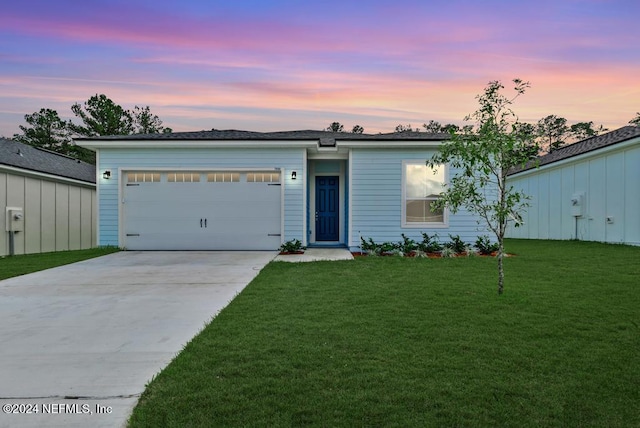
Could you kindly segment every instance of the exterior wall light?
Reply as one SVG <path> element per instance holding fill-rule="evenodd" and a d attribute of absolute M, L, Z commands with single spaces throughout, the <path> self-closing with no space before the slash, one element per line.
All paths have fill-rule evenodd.
<path fill-rule="evenodd" d="M 111 171 L 109 170 L 105 170 L 103 174 L 103 178 L 108 180 L 109 178 L 110 180 L 111 175 Z"/>
<path fill-rule="evenodd" d="M 298 179 L 297 178 L 297 173 L 296 171 L 292 171 L 291 175 L 291 179 L 294 180 Z"/>

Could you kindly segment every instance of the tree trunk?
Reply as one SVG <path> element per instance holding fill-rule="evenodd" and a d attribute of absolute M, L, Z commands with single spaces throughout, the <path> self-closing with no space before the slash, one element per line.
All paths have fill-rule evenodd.
<path fill-rule="evenodd" d="M 498 293 L 499 295 L 503 294 L 504 282 L 504 271 L 503 266 L 504 248 L 503 241 L 500 237 L 499 242 L 499 248 L 497 258 L 498 256 Z"/>

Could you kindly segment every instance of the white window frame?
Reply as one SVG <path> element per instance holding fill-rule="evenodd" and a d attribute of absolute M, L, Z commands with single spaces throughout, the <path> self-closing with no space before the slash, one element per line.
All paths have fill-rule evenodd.
<path fill-rule="evenodd" d="M 201 173 L 192 171 L 169 171 L 165 174 L 167 174 L 167 183 L 199 183 L 201 180 Z"/>
<path fill-rule="evenodd" d="M 247 179 L 245 180 L 249 183 L 280 183 L 282 175 L 280 171 L 250 171 L 246 173 Z M 257 178 L 261 178 L 258 181 Z M 265 178 L 269 178 L 266 181 Z M 250 177 L 252 178 L 250 181 Z"/>
<path fill-rule="evenodd" d="M 241 172 L 216 171 L 205 172 L 206 178 L 205 182 L 210 183 L 239 183 L 241 180 Z"/>
<path fill-rule="evenodd" d="M 402 188 L 401 213 L 401 227 L 414 229 L 419 228 L 449 228 L 449 216 L 448 209 L 444 207 L 443 214 L 443 222 L 406 222 L 406 205 L 407 201 L 406 194 L 406 170 L 407 165 L 426 165 L 426 159 L 424 160 L 404 160 L 402 163 L 402 180 L 401 184 Z M 441 165 L 437 168 L 442 168 L 444 171 L 445 184 L 449 182 L 449 171 L 447 165 Z"/>
<path fill-rule="evenodd" d="M 127 183 L 160 183 L 162 180 L 161 171 L 157 170 L 133 170 L 125 172 Z M 133 180 L 131 180 L 132 173 L 134 176 Z"/>

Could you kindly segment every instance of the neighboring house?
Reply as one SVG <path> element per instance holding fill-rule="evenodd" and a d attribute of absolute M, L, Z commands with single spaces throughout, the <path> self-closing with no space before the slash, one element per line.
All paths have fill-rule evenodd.
<path fill-rule="evenodd" d="M 640 245 L 640 127 L 628 126 L 563 147 L 539 159 L 539 169 L 532 165 L 511 174 L 507 182 L 531 196 L 530 206 L 523 217 L 524 224 L 517 228 L 509 227 L 508 237 L 539 239 L 574 239 Z"/>
<path fill-rule="evenodd" d="M 96 229 L 95 170 L 94 166 L 60 154 L 40 149 L 11 140 L 0 139 L 0 204 L 0 223 L 2 230 L 0 237 L 0 255 L 21 254 L 90 248 L 96 246 Z M 19 230 L 13 233 L 6 230 L 12 227 Z"/>
<path fill-rule="evenodd" d="M 275 250 L 284 242 L 298 238 L 305 246 L 344 246 L 356 251 L 362 238 L 380 241 L 400 241 L 402 232 L 413 239 L 422 240 L 421 232 L 440 235 L 441 240 L 448 240 L 451 233 L 470 243 L 486 232 L 466 210 L 456 213 L 430 211 L 430 204 L 442 190 L 442 184 L 454 172 L 444 165 L 435 176 L 425 163 L 449 135 L 443 134 L 407 133 L 370 135 L 316 131 L 302 131 L 263 133 L 242 131 L 203 131 L 182 133 L 81 138 L 77 144 L 97 151 L 99 217 L 98 228 L 100 245 L 115 245 L 132 250 Z"/>

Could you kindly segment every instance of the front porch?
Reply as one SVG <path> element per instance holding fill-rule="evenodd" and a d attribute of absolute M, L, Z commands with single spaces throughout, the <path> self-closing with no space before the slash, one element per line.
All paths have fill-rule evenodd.
<path fill-rule="evenodd" d="M 348 260 L 353 260 L 353 256 L 347 248 L 309 248 L 302 254 L 278 255 L 273 261 L 294 262 L 302 262 L 325 261 Z"/>

